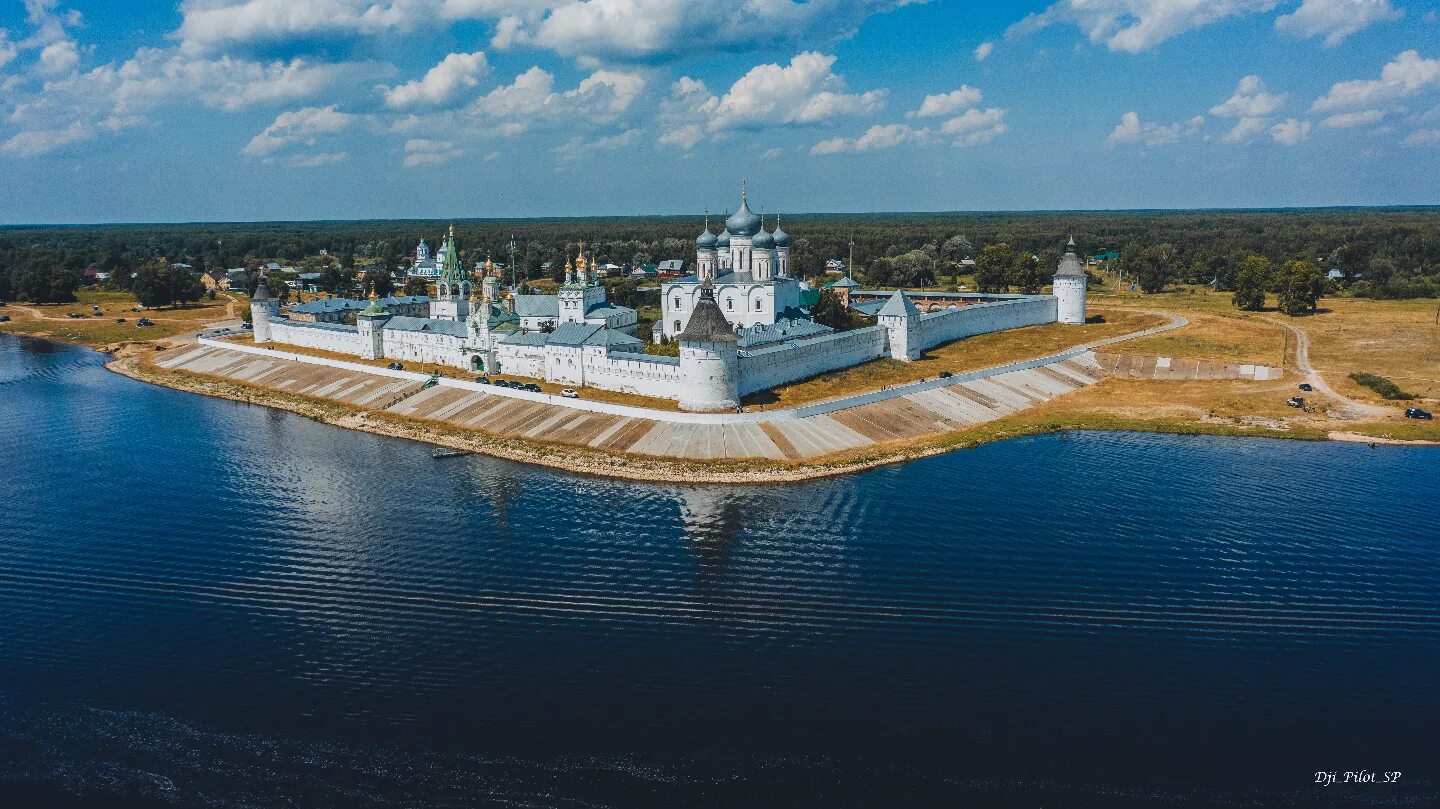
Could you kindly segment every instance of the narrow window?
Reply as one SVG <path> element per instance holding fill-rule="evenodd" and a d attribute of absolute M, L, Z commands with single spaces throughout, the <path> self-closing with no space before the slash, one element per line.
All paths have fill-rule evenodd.
<path fill-rule="evenodd" d="M 761 310 L 761 300 L 757 299 L 755 302 L 755 309 L 757 312 Z"/>
<path fill-rule="evenodd" d="M 677 319 L 674 323 L 674 331 L 678 333 L 681 331 L 681 322 Z"/>
<path fill-rule="evenodd" d="M 727 306 L 727 310 L 733 310 L 733 298 L 727 298 L 726 302 Z"/>

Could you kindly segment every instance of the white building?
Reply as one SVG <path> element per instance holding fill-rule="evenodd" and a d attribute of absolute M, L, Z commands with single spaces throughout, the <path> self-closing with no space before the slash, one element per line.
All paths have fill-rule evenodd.
<path fill-rule="evenodd" d="M 799 307 L 801 283 L 790 276 L 790 237 L 780 227 L 778 218 L 773 232 L 764 230 L 762 218 L 749 210 L 747 195 L 743 190 L 739 210 L 725 220 L 725 229 L 717 236 L 709 231 L 708 217 L 703 233 L 696 239 L 696 273 L 662 283 L 662 317 L 656 324 L 651 337 L 657 341 L 673 339 L 683 331 L 699 303 L 702 288 L 707 281 L 712 286 L 714 298 L 722 314 L 734 327 L 769 326 L 783 320 L 809 319 Z"/>
<path fill-rule="evenodd" d="M 1052 291 L 1058 302 L 1057 321 L 1066 324 L 1084 324 L 1086 319 L 1086 302 L 1088 278 L 1078 257 L 1073 236 L 1068 242 L 1066 249 L 1052 280 Z"/>

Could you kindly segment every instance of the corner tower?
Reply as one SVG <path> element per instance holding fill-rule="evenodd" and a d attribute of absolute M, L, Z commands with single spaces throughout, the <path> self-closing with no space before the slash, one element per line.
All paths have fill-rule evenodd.
<path fill-rule="evenodd" d="M 278 302 L 270 293 L 266 276 L 262 274 L 259 280 L 255 291 L 251 298 L 252 331 L 255 343 L 267 343 L 272 339 L 270 326 L 273 319 L 278 317 Z"/>
<path fill-rule="evenodd" d="M 1086 319 L 1086 302 L 1088 279 L 1078 257 L 1075 240 L 1071 236 L 1052 282 L 1052 290 L 1057 300 L 1057 322 L 1064 324 L 1084 324 Z"/>
<path fill-rule="evenodd" d="M 904 361 L 912 361 L 920 356 L 920 313 L 913 303 L 903 291 L 897 290 L 878 312 L 878 323 L 887 330 L 891 358 Z"/>
<path fill-rule="evenodd" d="M 703 282 L 699 299 L 684 330 L 677 337 L 680 349 L 680 384 L 679 406 L 681 410 L 702 412 L 734 410 L 739 404 L 738 381 L 738 344 L 736 335 L 715 301 L 711 284 L 708 280 Z"/>

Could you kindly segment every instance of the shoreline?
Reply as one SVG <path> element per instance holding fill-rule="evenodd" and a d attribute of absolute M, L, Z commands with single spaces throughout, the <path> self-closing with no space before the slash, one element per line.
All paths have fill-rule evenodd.
<path fill-rule="evenodd" d="M 112 350 L 103 366 L 112 372 L 162 387 L 283 410 L 341 428 L 400 438 L 584 475 L 649 482 L 670 479 L 702 484 L 749 485 L 768 483 L 794 483 L 852 474 L 1014 438 L 1063 432 L 1112 430 L 1187 435 L 1202 435 L 1336 441 L 1393 445 L 1438 446 L 1440 441 L 1392 439 L 1318 428 L 1278 429 L 1249 425 L 1138 419 L 1100 414 L 1088 423 L 1032 415 L 1028 420 L 1022 416 L 943 434 L 939 438 L 906 446 L 878 447 L 849 454 L 837 453 L 830 462 L 767 463 L 763 461 L 682 462 L 651 456 L 625 455 L 532 439 L 509 438 L 401 416 L 385 415 L 328 400 L 280 392 L 186 371 L 160 371 L 142 360 L 152 343 L 129 343 Z"/>

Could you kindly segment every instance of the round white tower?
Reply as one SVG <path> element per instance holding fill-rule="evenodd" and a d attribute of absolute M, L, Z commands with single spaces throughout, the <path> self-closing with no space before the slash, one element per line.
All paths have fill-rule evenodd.
<path fill-rule="evenodd" d="M 272 297 L 269 290 L 267 278 L 262 273 L 250 304 L 252 319 L 252 331 L 255 343 L 264 343 L 271 341 L 271 319 L 278 317 L 278 301 Z"/>
<path fill-rule="evenodd" d="M 679 408 L 686 411 L 724 411 L 737 409 L 739 403 L 738 380 L 738 348 L 736 335 L 715 301 L 711 284 L 706 280 L 702 285 L 699 299 L 684 330 L 677 337 L 680 349 L 680 383 Z"/>
<path fill-rule="evenodd" d="M 1064 324 L 1084 324 L 1086 319 L 1086 299 L 1088 279 L 1077 255 L 1075 242 L 1072 236 L 1067 245 L 1066 251 L 1060 262 L 1052 281 L 1053 294 L 1057 299 L 1057 322 Z"/>

